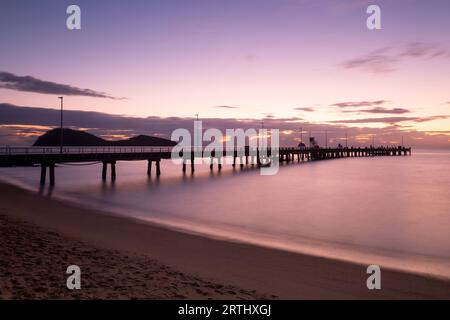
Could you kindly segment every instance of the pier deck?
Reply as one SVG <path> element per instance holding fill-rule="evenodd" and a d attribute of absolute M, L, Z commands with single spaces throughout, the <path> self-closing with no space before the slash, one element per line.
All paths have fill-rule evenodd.
<path fill-rule="evenodd" d="M 59 163 L 80 163 L 99 162 L 103 163 L 102 174 L 102 179 L 106 179 L 107 171 L 107 164 L 111 165 L 111 179 L 116 180 L 116 161 L 148 161 L 147 175 L 151 175 L 153 162 L 155 162 L 157 177 L 161 174 L 160 160 L 172 158 L 173 147 L 64 147 L 61 154 L 60 147 L 5 147 L 0 149 L 0 167 L 27 166 L 41 166 L 41 184 L 45 184 L 47 167 L 49 171 L 50 184 L 55 185 L 55 166 Z M 176 153 L 182 160 L 182 171 L 186 173 L 186 164 L 190 162 L 191 172 L 195 172 L 195 158 L 211 158 L 210 168 L 213 169 L 213 159 L 217 159 L 218 165 L 218 170 L 221 170 L 224 156 L 233 157 L 232 166 L 236 166 L 238 158 L 240 167 L 247 165 L 266 165 L 273 161 L 285 162 L 298 161 L 312 161 L 341 158 L 387 156 L 402 156 L 411 155 L 411 148 L 402 147 L 392 148 L 382 147 L 372 148 L 293 148 L 285 147 L 274 149 L 267 148 L 263 149 L 252 149 L 248 147 L 239 149 L 226 149 L 213 151 L 205 149 L 199 150 L 195 149 L 183 152 Z"/>

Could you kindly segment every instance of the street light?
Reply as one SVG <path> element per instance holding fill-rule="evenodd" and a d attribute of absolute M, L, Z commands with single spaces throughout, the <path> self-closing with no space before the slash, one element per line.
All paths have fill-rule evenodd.
<path fill-rule="evenodd" d="M 59 98 L 61 103 L 60 120 L 60 154 L 64 153 L 63 152 L 63 96 L 58 97 L 58 100 Z"/>

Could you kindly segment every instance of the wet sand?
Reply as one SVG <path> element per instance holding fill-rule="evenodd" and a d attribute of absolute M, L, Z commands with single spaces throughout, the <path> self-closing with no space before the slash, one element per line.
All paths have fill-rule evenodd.
<path fill-rule="evenodd" d="M 258 299 L 262 298 L 311 299 L 450 299 L 450 281 L 426 276 L 397 271 L 382 269 L 382 290 L 368 290 L 366 286 L 366 266 L 330 259 L 294 253 L 246 244 L 219 240 L 181 232 L 104 212 L 84 209 L 0 182 L 0 298 L 31 298 L 35 299 L 52 298 L 114 298 L 118 299 L 137 298 L 170 299 Z M 66 290 L 66 267 L 71 264 L 78 264 L 82 270 L 82 289 L 77 291 Z"/>

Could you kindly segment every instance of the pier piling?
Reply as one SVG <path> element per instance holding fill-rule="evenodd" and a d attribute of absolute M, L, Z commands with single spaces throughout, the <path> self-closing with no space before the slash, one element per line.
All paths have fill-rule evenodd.
<path fill-rule="evenodd" d="M 103 162 L 102 169 L 102 180 L 105 181 L 107 176 L 107 162 Z"/>
<path fill-rule="evenodd" d="M 111 163 L 111 181 L 115 181 L 116 179 L 116 163 L 117 162 L 113 161 Z"/>
<path fill-rule="evenodd" d="M 152 166 L 152 160 L 148 160 L 147 169 L 147 176 L 151 176 Z"/>
<path fill-rule="evenodd" d="M 41 170 L 40 183 L 41 185 L 45 185 L 46 177 L 46 172 L 47 166 L 45 164 L 41 164 Z"/>
<path fill-rule="evenodd" d="M 156 174 L 158 178 L 161 174 L 160 163 L 160 159 L 156 160 Z"/>
<path fill-rule="evenodd" d="M 49 165 L 49 170 L 50 186 L 54 186 L 55 184 L 55 164 L 53 163 Z"/>

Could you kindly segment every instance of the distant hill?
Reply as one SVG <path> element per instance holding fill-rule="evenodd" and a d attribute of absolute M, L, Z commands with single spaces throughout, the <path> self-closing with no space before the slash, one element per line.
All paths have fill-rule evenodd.
<path fill-rule="evenodd" d="M 167 139 L 156 137 L 143 135 L 139 135 L 128 139 L 116 141 L 114 141 L 114 145 L 121 146 L 175 146 L 177 143 L 173 141 Z"/>
<path fill-rule="evenodd" d="M 156 137 L 143 135 L 139 135 L 128 139 L 112 141 L 103 139 L 87 132 L 69 129 L 63 129 L 63 142 L 64 146 L 173 146 L 178 143 L 167 139 Z M 33 146 L 60 146 L 60 137 L 61 129 L 58 128 L 48 131 L 37 139 Z"/>

